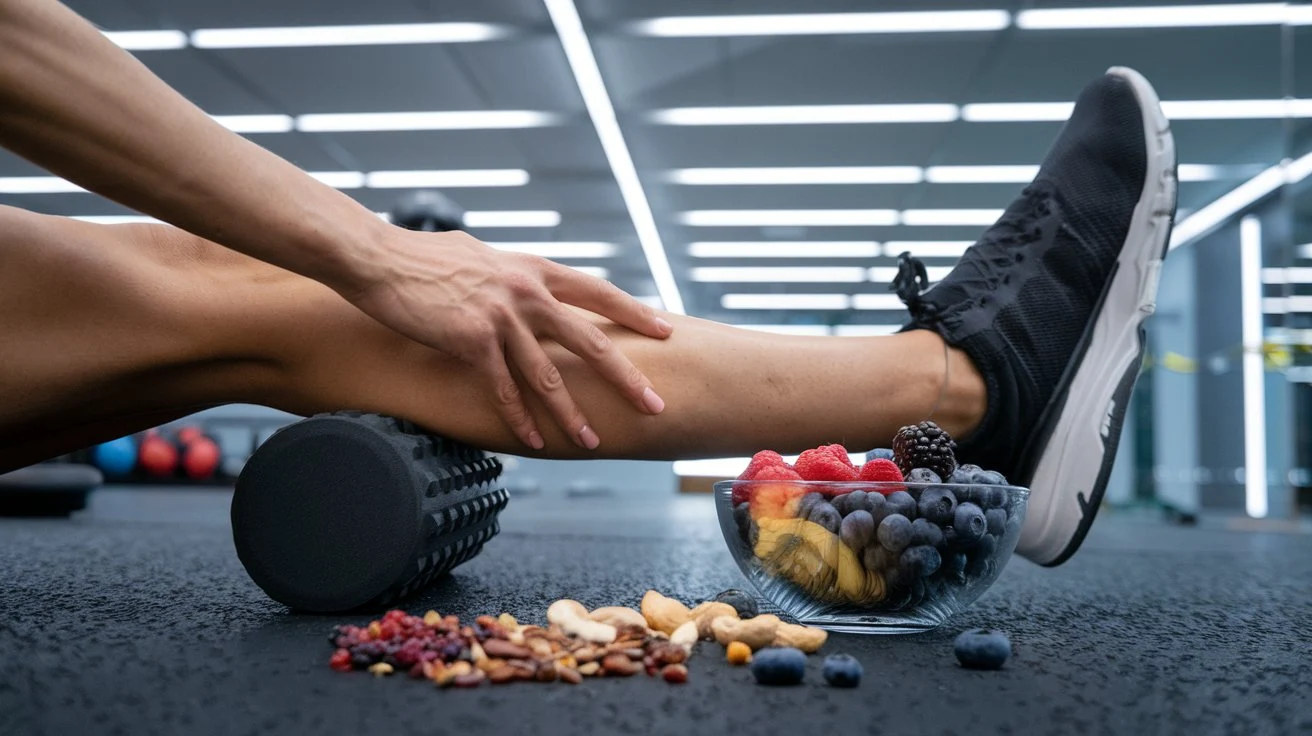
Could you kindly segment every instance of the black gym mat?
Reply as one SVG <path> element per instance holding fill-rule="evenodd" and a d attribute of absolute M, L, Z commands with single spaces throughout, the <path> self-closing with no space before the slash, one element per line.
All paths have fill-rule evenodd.
<path fill-rule="evenodd" d="M 645 676 L 589 681 L 579 686 L 528 684 L 440 691 L 429 684 L 329 671 L 326 634 L 342 617 L 291 616 L 247 579 L 232 550 L 225 492 L 149 490 L 97 492 L 89 509 L 70 520 L 0 521 L 0 734 L 445 734 L 737 734 L 990 733 L 1289 734 L 1312 728 L 1312 535 L 1176 528 L 1109 517 L 1100 519 L 1084 550 L 1062 569 L 1045 570 L 1016 559 L 987 597 L 937 632 L 907 637 L 832 636 L 825 652 L 850 651 L 865 664 L 861 688 L 845 692 L 825 687 L 813 656 L 805 685 L 784 690 L 754 686 L 746 669 L 729 669 L 717 644 L 702 644 L 692 660 L 690 684 L 675 687 Z M 555 597 L 573 596 L 587 605 L 635 604 L 649 586 L 690 601 L 742 583 L 719 537 L 708 498 L 562 500 L 543 496 L 511 500 L 501 535 L 437 589 L 406 607 L 468 616 L 504 610 L 533 621 Z M 951 653 L 951 639 L 963 628 L 994 624 L 1010 632 L 1017 653 L 1003 672 L 960 670 Z"/>

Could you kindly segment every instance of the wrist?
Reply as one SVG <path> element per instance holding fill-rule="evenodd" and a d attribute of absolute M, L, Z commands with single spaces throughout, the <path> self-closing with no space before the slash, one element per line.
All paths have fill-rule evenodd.
<path fill-rule="evenodd" d="M 364 207 L 342 195 L 352 212 L 348 215 L 340 211 L 326 212 L 309 229 L 310 248 L 318 273 L 306 274 L 326 285 L 351 302 L 385 279 L 392 226 Z"/>

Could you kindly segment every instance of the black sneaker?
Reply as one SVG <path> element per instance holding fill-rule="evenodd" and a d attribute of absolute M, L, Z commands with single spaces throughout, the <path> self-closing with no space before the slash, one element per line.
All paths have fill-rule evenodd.
<path fill-rule="evenodd" d="M 1028 510 L 1017 551 L 1038 564 L 1059 565 L 1077 550 L 1092 523 L 1108 481 L 1129 397 L 1140 369 L 1144 345 L 1143 323 L 1154 309 L 1161 262 L 1167 250 L 1176 204 L 1175 149 L 1169 126 L 1150 83 L 1131 69 L 1113 68 L 1083 91 L 1071 116 L 1031 184 L 943 281 L 924 292 L 923 266 L 904 255 L 896 287 L 911 312 L 912 322 L 903 329 L 931 329 L 970 357 L 987 383 L 988 409 L 978 430 L 958 444 L 959 459 L 1004 473 L 1012 483 L 1031 488 Z"/>
<path fill-rule="evenodd" d="M 296 610 L 314 612 L 382 609 L 422 590 L 456 566 L 474 557 L 498 531 L 498 515 L 508 502 L 508 491 L 495 485 L 503 467 L 498 459 L 483 452 L 441 437 L 426 434 L 408 422 L 372 414 L 344 412 L 307 418 L 282 429 L 260 446 L 247 463 L 238 480 L 230 511 L 236 552 L 251 577 L 270 597 Z"/>

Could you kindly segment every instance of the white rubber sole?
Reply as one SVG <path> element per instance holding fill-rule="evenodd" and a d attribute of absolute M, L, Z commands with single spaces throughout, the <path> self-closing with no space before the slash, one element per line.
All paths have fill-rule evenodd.
<path fill-rule="evenodd" d="M 1016 553 L 1045 566 L 1061 564 L 1077 550 L 1091 526 L 1106 487 L 1130 395 L 1141 366 L 1144 349 L 1143 323 L 1154 312 L 1161 265 L 1167 251 L 1177 198 L 1176 159 L 1173 137 L 1154 89 L 1142 75 L 1128 68 L 1114 67 L 1107 72 L 1125 79 L 1132 87 L 1142 110 L 1147 154 L 1146 181 L 1116 267 L 1086 342 L 1087 347 L 1066 392 L 1066 397 L 1030 480 L 1031 496 Z"/>

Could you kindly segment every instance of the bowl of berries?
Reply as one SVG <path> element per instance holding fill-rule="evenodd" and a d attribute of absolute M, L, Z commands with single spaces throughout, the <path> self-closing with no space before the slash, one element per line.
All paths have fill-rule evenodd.
<path fill-rule="evenodd" d="M 932 421 L 899 429 L 890 449 L 871 450 L 859 466 L 840 444 L 804 451 L 792 465 L 774 451 L 759 451 L 738 479 L 715 484 L 716 507 L 721 528 L 736 563 L 761 594 L 788 615 L 805 624 L 853 633 L 912 633 L 932 629 L 974 601 L 992 585 L 1015 550 L 1026 511 L 1029 490 L 1010 485 L 1001 474 L 970 464 L 957 465 L 954 441 Z"/>

